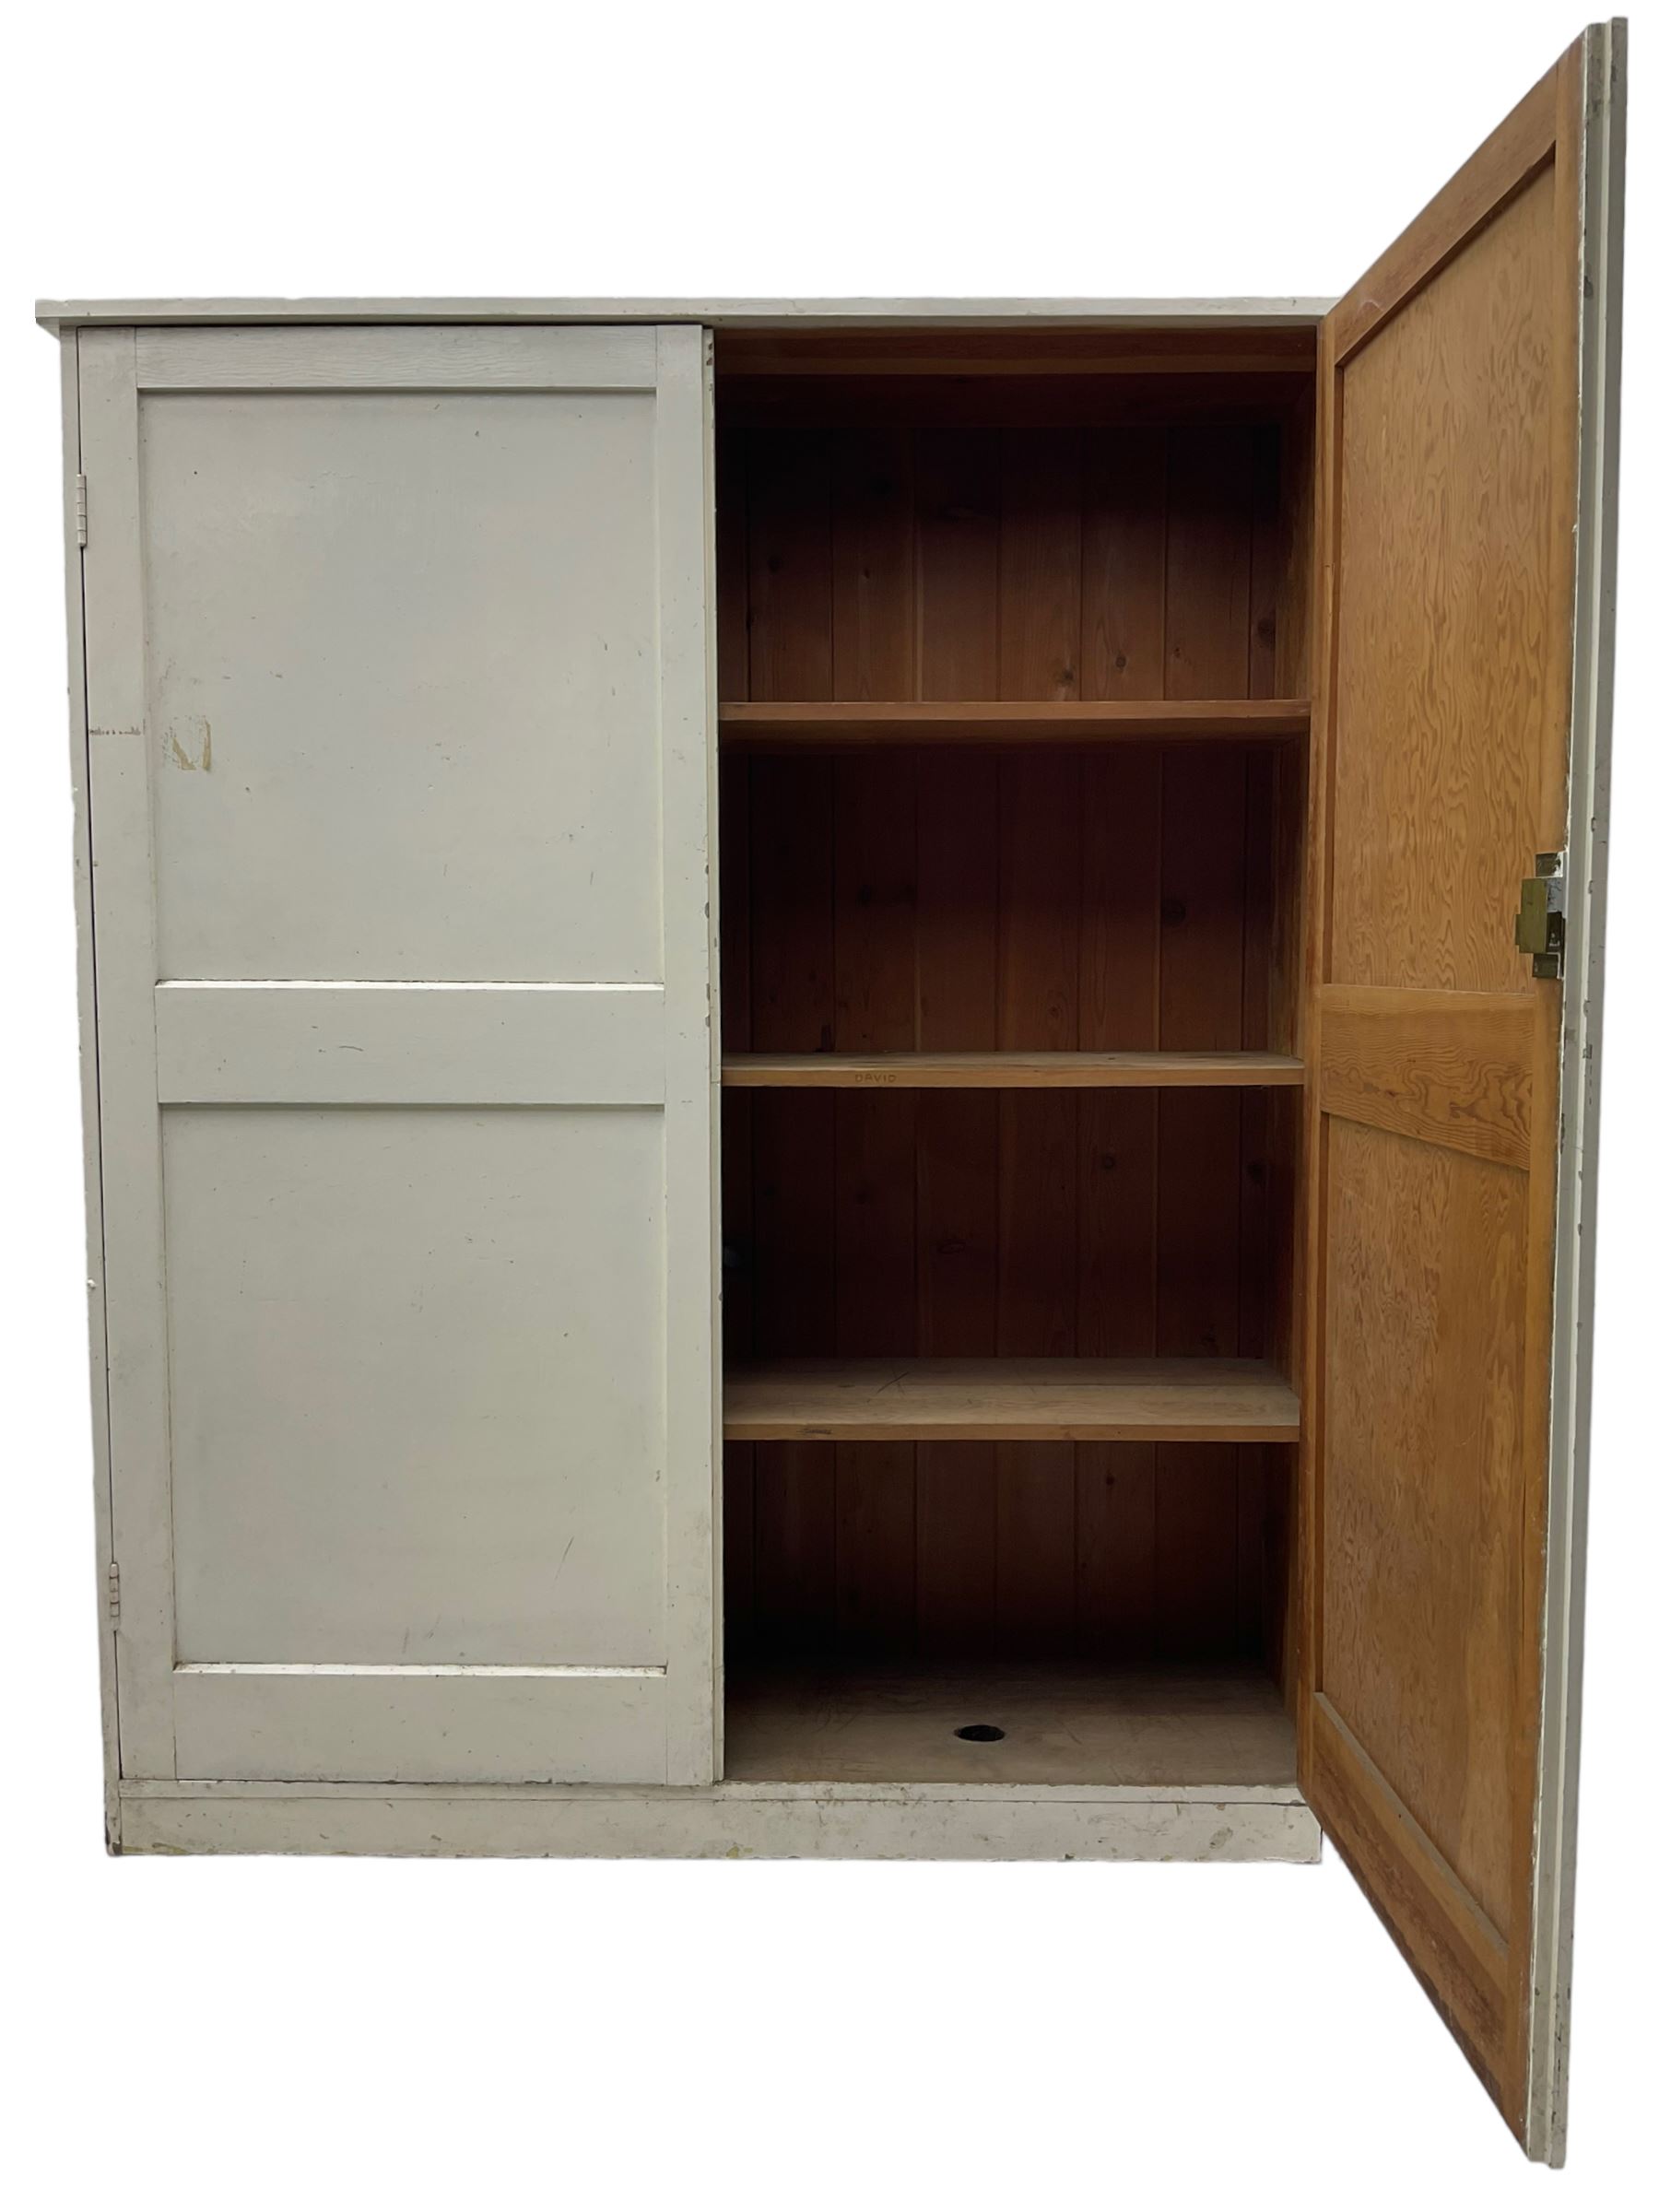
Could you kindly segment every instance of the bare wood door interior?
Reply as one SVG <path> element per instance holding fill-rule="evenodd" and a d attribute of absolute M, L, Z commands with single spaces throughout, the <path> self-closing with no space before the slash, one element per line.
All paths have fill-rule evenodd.
<path fill-rule="evenodd" d="M 1569 841 L 1569 737 L 1585 710 L 1574 652 L 1581 507 L 1581 299 L 1594 270 L 1584 261 L 1586 147 L 1599 154 L 1611 33 L 1593 31 L 1559 62 L 1325 321 L 1320 365 L 1320 665 L 1316 676 L 1308 1053 L 1311 1196 L 1300 1765 L 1304 1790 L 1511 2124 L 1535 2155 L 1559 2155 L 1563 2036 L 1538 1998 L 1536 1823 L 1551 1817 L 1543 1762 L 1547 1543 L 1552 1486 L 1551 1415 L 1563 982 L 1516 946 L 1519 885 Z"/>

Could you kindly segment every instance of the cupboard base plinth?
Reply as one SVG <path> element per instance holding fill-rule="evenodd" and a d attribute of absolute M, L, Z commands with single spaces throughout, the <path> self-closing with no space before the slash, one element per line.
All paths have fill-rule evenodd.
<path fill-rule="evenodd" d="M 1322 1831 L 1294 1787 L 1241 1788 L 1226 1791 L 866 1785 L 849 1787 L 724 1783 L 703 1789 L 522 1786 L 375 1788 L 369 1784 L 134 1784 L 121 1789 L 122 1853 L 513 1857 L 789 1858 L 1316 1863 Z"/>

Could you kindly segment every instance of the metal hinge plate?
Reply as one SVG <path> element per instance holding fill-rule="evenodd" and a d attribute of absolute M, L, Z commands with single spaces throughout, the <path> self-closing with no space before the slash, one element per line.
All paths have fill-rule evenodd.
<path fill-rule="evenodd" d="M 76 545 L 84 549 L 88 542 L 88 485 L 85 474 L 77 474 L 75 482 L 75 520 Z"/>
<path fill-rule="evenodd" d="M 112 1625 L 118 1625 L 121 1612 L 121 1580 L 119 1565 L 111 1561 L 107 1571 L 107 1594 L 108 1618 Z"/>
<path fill-rule="evenodd" d="M 1558 981 L 1561 975 L 1565 954 L 1565 853 L 1558 852 L 1536 854 L 1536 874 L 1522 882 L 1520 893 L 1520 909 L 1515 921 L 1515 945 L 1524 954 L 1531 955 L 1535 978 Z"/>

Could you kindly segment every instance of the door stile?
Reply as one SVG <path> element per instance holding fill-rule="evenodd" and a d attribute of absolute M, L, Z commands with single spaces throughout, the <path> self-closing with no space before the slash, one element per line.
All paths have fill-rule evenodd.
<path fill-rule="evenodd" d="M 1310 1077 L 1304 1088 L 1303 1358 L 1298 1384 L 1303 1422 L 1298 1453 L 1300 1531 L 1300 1576 L 1302 1625 L 1300 1640 L 1296 1710 L 1299 1753 L 1312 1739 L 1323 1625 L 1321 1490 L 1316 1456 L 1324 1368 L 1324 1196 L 1326 1185 L 1326 1122 L 1313 1072 L 1320 1064 L 1321 990 L 1325 947 L 1329 939 L 1331 887 L 1328 719 L 1335 661 L 1337 613 L 1335 583 L 1338 502 L 1335 493 L 1335 457 L 1340 451 L 1340 383 L 1330 317 L 1319 325 L 1316 352 L 1313 626 L 1306 856 L 1306 912 L 1300 1049 Z"/>
<path fill-rule="evenodd" d="M 717 792 L 713 646 L 712 341 L 699 325 L 671 325 L 657 332 L 662 736 L 664 813 L 664 975 L 669 1019 L 665 1045 L 667 1586 L 666 1780 L 677 1784 L 706 1784 L 717 1775 L 721 1433 L 720 1340 L 718 959 L 713 870 Z M 712 1480 L 693 1481 L 689 1469 L 712 1469 Z"/>
<path fill-rule="evenodd" d="M 94 1537 L 98 1576 L 99 1646 L 106 1842 L 112 1852 L 120 1849 L 120 1783 L 116 1626 L 117 1596 L 110 1470 L 108 1357 L 104 1292 L 104 1203 L 100 1147 L 95 942 L 88 780 L 86 651 L 82 557 L 85 479 L 82 471 L 78 332 L 65 332 L 59 341 L 65 530 L 65 597 L 78 1013 L 79 1030 L 91 1428 L 94 1476 Z"/>
<path fill-rule="evenodd" d="M 1626 27 L 1621 19 L 1587 31 L 1576 76 L 1563 86 L 1559 141 L 1582 145 L 1576 208 L 1583 251 L 1570 308 L 1577 333 L 1574 449 L 1566 459 L 1576 491 L 1570 528 L 1572 638 L 1564 785 L 1567 914 L 1559 1078 L 1559 1160 L 1556 1195 L 1554 1310 L 1547 1508 L 1544 1526 L 1537 1798 L 1534 1830 L 1531 2017 L 1525 2140 L 1529 2155 L 1560 2166 L 1565 2153 L 1583 1665 L 1597 1182 L 1613 680 L 1625 136 Z"/>
<path fill-rule="evenodd" d="M 122 1777 L 155 1780 L 176 1774 L 171 1683 L 175 1642 L 161 1142 L 156 1078 L 155 991 L 158 977 L 140 501 L 135 332 L 115 327 L 79 334 L 82 467 L 88 480 L 88 542 L 83 557 L 88 740 L 88 806 L 96 844 L 92 908 L 105 922 L 97 937 L 98 1074 L 101 1146 L 111 1465 L 122 1472 L 112 1489 L 112 1549 L 121 1575 L 121 1616 L 116 1642 Z"/>
<path fill-rule="evenodd" d="M 1529 1182 L 1528 1344 L 1549 1351 L 1528 1361 L 1524 1424 L 1527 1454 L 1522 1617 L 1529 1630 L 1517 1655 L 1520 1673 L 1512 1760 L 1516 1800 L 1532 1817 L 1515 1820 L 1512 1893 L 1529 1906 L 1528 1921 L 1535 1924 L 1538 1833 L 1542 1786 L 1543 1625 L 1549 1499 L 1555 1474 L 1550 1442 L 1556 1358 L 1557 1213 L 1560 1194 L 1559 1108 L 1565 1033 L 1563 985 L 1547 982 L 1534 985 L 1541 1001 L 1534 1039 L 1531 1110 L 1536 1153 Z M 1571 334 L 1571 342 L 1558 342 L 1551 407 L 1551 501 L 1544 735 L 1536 801 L 1540 853 L 1568 850 L 1567 789 L 1574 646 L 1574 550 L 1581 495 L 1578 451 L 1581 288 L 1583 282 L 1583 136 L 1585 39 L 1562 55 L 1555 70 L 1552 127 L 1558 334 Z M 1535 1925 L 1524 1924 L 1512 1930 L 1507 2118 L 1535 2157 L 1530 2118 L 1535 2038 Z"/>

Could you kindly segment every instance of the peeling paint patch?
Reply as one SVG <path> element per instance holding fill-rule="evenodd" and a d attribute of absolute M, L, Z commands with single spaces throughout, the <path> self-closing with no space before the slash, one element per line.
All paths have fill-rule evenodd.
<path fill-rule="evenodd" d="M 211 724 L 206 717 L 186 717 L 182 724 L 169 724 L 163 735 L 164 755 L 169 763 L 181 771 L 211 772 L 213 765 Z"/>

